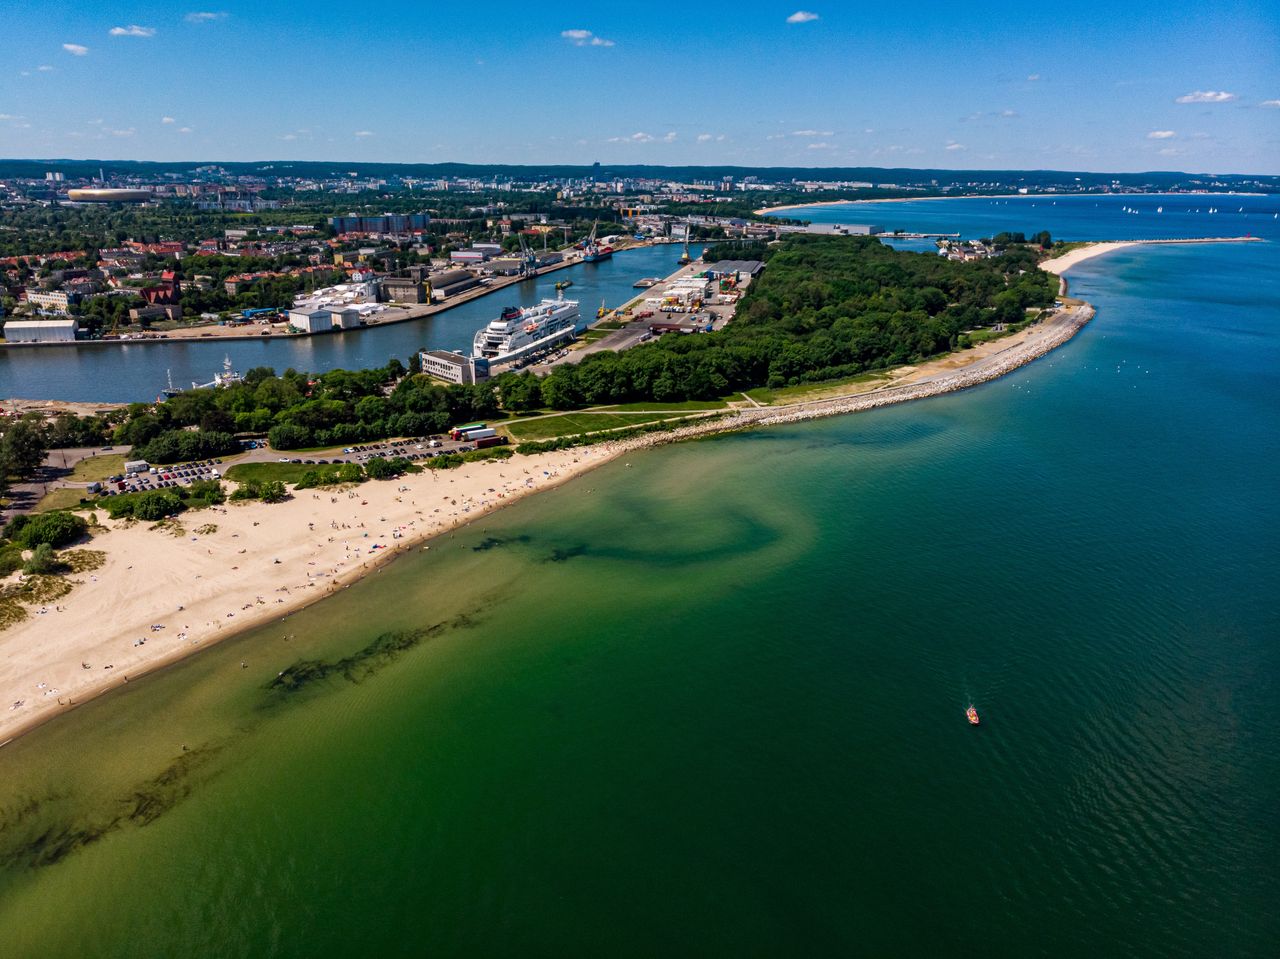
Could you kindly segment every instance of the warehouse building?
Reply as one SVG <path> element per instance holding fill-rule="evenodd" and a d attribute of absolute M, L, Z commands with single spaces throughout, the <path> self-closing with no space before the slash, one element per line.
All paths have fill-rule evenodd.
<path fill-rule="evenodd" d="M 330 331 L 334 326 L 332 312 L 322 309 L 302 310 L 290 310 L 288 316 L 289 325 L 305 333 L 311 334 Z"/>
<path fill-rule="evenodd" d="M 420 281 L 410 277 L 400 278 L 387 277 L 380 282 L 381 292 L 381 299 L 396 303 L 422 304 L 428 302 L 429 296 L 427 285 Z"/>
<path fill-rule="evenodd" d="M 472 288 L 480 284 L 477 276 L 465 270 L 451 270 L 431 277 L 430 283 L 433 294 L 437 294 L 441 297 L 449 297 Z"/>
<path fill-rule="evenodd" d="M 55 343 L 74 342 L 79 329 L 78 320 L 71 318 L 66 319 L 40 320 L 9 320 L 5 322 L 3 332 L 5 340 L 10 343 Z"/>
<path fill-rule="evenodd" d="M 360 327 L 360 311 L 354 307 L 344 307 L 339 309 L 335 308 L 332 312 L 332 328 L 344 330 Z"/>

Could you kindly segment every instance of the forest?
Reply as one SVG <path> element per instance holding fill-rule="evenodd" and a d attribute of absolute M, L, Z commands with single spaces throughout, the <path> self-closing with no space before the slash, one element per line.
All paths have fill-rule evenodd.
<path fill-rule="evenodd" d="M 526 377 L 516 390 L 498 380 L 505 406 L 531 404 L 566 410 L 579 405 L 648 400 L 662 402 L 713 398 L 760 386 L 776 387 L 831 379 L 922 360 L 957 348 L 964 331 L 1025 321 L 1028 309 L 1051 305 L 1057 289 L 1056 279 L 1037 269 L 1037 252 L 1014 246 L 996 258 L 960 263 L 933 254 L 896 251 L 873 238 L 801 235 L 769 248 L 766 268 L 740 301 L 735 319 L 721 331 L 699 335 L 670 334 L 621 354 L 606 352 L 591 355 L 575 366 L 561 366 L 535 384 Z M 729 256 L 742 256 L 742 247 L 732 247 Z"/>

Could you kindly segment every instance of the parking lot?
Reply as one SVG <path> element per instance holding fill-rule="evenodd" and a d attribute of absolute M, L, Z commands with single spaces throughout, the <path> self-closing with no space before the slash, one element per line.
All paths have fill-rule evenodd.
<path fill-rule="evenodd" d="M 330 452 L 301 454 L 267 449 L 264 444 L 252 450 L 249 456 L 237 462 L 277 462 L 310 465 L 324 465 L 349 462 L 363 465 L 370 459 L 381 457 L 386 459 L 401 458 L 411 461 L 418 461 L 449 453 L 459 453 L 475 449 L 475 444 L 464 441 L 454 441 L 438 435 L 354 445 Z"/>
<path fill-rule="evenodd" d="M 153 467 L 147 472 L 119 474 L 102 481 L 101 494 L 105 496 L 190 485 L 199 480 L 217 479 L 221 476 L 223 459 L 215 458 L 190 463 L 164 467 Z"/>

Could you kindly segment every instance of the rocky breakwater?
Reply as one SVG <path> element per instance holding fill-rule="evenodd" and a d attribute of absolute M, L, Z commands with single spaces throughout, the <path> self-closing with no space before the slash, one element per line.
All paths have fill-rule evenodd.
<path fill-rule="evenodd" d="M 1093 318 L 1095 310 L 1086 303 L 1067 310 L 1036 326 L 1027 338 L 1001 351 L 955 371 L 933 375 L 914 383 L 892 386 L 865 393 L 789 405 L 738 410 L 700 422 L 696 422 L 665 433 L 644 435 L 618 444 L 619 450 L 649 447 L 701 436 L 763 426 L 778 425 L 829 416 L 859 412 L 962 390 L 999 378 L 1050 352 L 1070 339 Z"/>

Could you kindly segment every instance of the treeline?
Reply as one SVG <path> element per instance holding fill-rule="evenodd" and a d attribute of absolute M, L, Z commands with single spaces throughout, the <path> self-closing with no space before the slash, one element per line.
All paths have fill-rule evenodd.
<path fill-rule="evenodd" d="M 159 404 L 134 404 L 112 435 L 115 442 L 133 444 L 140 459 L 163 463 L 225 455 L 239 448 L 235 434 L 267 435 L 272 446 L 282 450 L 347 444 L 391 436 L 439 434 L 456 422 L 491 417 L 500 413 L 496 390 L 490 386 L 446 386 L 413 372 L 395 358 L 383 367 L 358 371 L 336 370 L 314 376 L 291 369 L 278 376 L 271 368 L 259 367 L 246 372 L 244 382 L 225 388 L 186 391 Z"/>
<path fill-rule="evenodd" d="M 897 251 L 870 237 L 796 236 L 764 251 L 768 265 L 740 302 L 735 320 L 722 330 L 706 335 L 669 335 L 622 353 L 602 352 L 586 357 L 580 364 L 561 366 L 535 384 L 527 379 L 502 393 L 514 392 L 521 402 L 566 410 L 580 405 L 648 400 L 662 402 L 716 398 L 740 390 L 831 379 L 922 360 L 955 349 L 962 331 L 1025 320 L 1027 308 L 1049 306 L 1056 292 L 1056 280 L 1037 269 L 1034 251 L 1014 247 L 998 258 L 960 263 L 931 254 Z"/>

